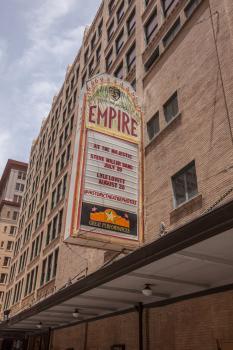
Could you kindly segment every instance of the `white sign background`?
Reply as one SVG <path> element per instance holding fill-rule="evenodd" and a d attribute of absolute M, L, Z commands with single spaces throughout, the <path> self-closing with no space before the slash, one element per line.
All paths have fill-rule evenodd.
<path fill-rule="evenodd" d="M 84 180 L 83 201 L 117 209 L 137 214 L 138 208 L 138 190 L 139 186 L 138 169 L 139 166 L 138 145 L 103 134 L 94 131 L 88 130 L 86 150 L 87 150 Z M 107 186 L 105 180 L 106 181 L 113 186 Z"/>

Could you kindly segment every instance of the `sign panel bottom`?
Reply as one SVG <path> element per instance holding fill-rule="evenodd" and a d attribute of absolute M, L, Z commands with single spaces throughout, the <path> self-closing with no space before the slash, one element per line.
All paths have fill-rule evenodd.
<path fill-rule="evenodd" d="M 107 207 L 88 203 L 83 201 L 82 205 L 81 216 L 81 228 L 87 229 L 92 232 L 106 234 L 108 230 L 110 235 L 114 235 L 114 231 L 117 236 L 121 236 L 127 238 L 137 238 L 137 215 L 126 211 L 122 211 L 111 207 Z"/>

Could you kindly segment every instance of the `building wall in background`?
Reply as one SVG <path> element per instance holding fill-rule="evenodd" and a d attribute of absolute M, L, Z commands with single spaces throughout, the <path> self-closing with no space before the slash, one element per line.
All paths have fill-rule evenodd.
<path fill-rule="evenodd" d="M 12 160 L 8 160 L 0 181 L 0 251 L 0 306 L 2 311 L 2 307 L 5 295 L 7 282 L 8 282 L 9 278 L 11 262 L 13 255 L 17 226 L 19 215 L 21 198 L 22 198 L 26 180 L 27 164 Z"/>

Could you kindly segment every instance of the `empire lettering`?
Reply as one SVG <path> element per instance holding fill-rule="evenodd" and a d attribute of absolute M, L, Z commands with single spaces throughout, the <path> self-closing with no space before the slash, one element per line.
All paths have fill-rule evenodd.
<path fill-rule="evenodd" d="M 131 116 L 119 109 L 117 111 L 115 108 L 111 107 L 107 107 L 103 110 L 101 110 L 99 106 L 95 105 L 89 107 L 89 123 L 92 123 L 98 125 L 104 126 L 105 128 L 112 129 L 117 128 L 118 132 L 129 135 L 134 137 L 138 137 L 137 130 L 138 124 L 136 120 Z"/>

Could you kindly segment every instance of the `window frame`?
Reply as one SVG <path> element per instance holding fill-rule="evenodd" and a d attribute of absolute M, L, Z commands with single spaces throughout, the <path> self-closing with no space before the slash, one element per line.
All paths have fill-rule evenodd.
<path fill-rule="evenodd" d="M 198 195 L 198 184 L 197 177 L 195 160 L 193 160 L 171 177 L 172 186 L 173 194 L 173 203 L 174 209 L 175 209 L 183 205 L 188 202 L 194 198 Z M 180 177 L 183 176 L 184 178 L 185 196 L 185 200 L 179 203 L 177 202 L 175 186 L 175 180 L 179 177 Z M 190 193 L 189 193 L 188 189 L 187 174 L 188 170 L 192 169 L 193 168 L 194 168 L 196 184 L 196 188 L 194 192 Z"/>
<path fill-rule="evenodd" d="M 157 6 L 152 12 L 149 17 L 145 23 L 143 27 L 144 27 L 144 32 L 146 44 L 147 46 L 151 41 L 151 39 L 156 31 L 156 30 L 158 27 L 158 19 L 157 14 L 158 16 L 157 10 Z M 153 18 L 155 17 L 156 21 L 156 23 L 154 27 L 150 33 L 148 36 L 148 29 L 149 23 L 153 22 Z"/>
<path fill-rule="evenodd" d="M 147 134 L 149 141 L 152 141 L 156 135 L 160 132 L 160 126 L 159 115 L 159 111 L 157 111 L 148 121 L 146 125 L 147 125 Z M 150 125 L 154 122 L 154 126 L 152 131 L 149 131 L 150 129 Z M 157 124 L 158 128 L 156 128 L 156 120 L 158 120 Z M 151 132 L 151 134 L 149 133 Z"/>
<path fill-rule="evenodd" d="M 167 124 L 173 120 L 180 112 L 179 107 L 178 95 L 177 90 L 169 97 L 169 99 L 164 103 L 163 107 L 163 111 L 165 120 Z M 172 101 L 173 103 L 174 98 L 176 99 L 176 103 L 177 107 L 176 113 L 173 114 L 169 116 L 168 117 L 167 112 L 166 110 L 171 103 Z M 174 108 L 174 107 L 175 106 L 171 107 Z"/>

